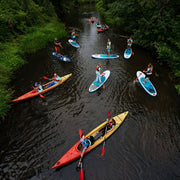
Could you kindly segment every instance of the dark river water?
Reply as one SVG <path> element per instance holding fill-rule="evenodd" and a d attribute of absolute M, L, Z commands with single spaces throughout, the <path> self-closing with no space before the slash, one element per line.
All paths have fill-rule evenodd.
<path fill-rule="evenodd" d="M 74 180 L 79 179 L 79 173 L 75 169 L 79 161 L 75 161 L 59 169 L 55 170 L 51 168 L 62 155 L 73 145 L 79 140 L 79 135 L 78 130 L 82 129 L 85 134 L 89 132 L 96 127 L 106 119 L 108 110 L 111 117 L 126 111 L 130 111 L 125 120 L 118 130 L 106 141 L 105 154 L 103 158 L 100 155 L 102 144 L 86 155 L 83 161 L 83 167 L 86 180 L 162 180 L 178 179 L 180 176 L 179 130 L 180 110 L 180 101 L 176 91 L 168 76 L 168 68 L 157 65 L 157 61 L 150 53 L 145 50 L 133 45 L 134 56 L 129 60 L 123 59 L 123 53 L 126 47 L 126 38 L 115 38 L 114 27 L 103 33 L 97 33 L 95 24 L 89 23 L 88 18 L 92 16 L 98 17 L 103 24 L 103 20 L 95 9 L 89 7 L 87 10 L 88 15 L 83 15 L 84 9 L 74 10 L 65 20 L 67 27 L 76 27 L 78 36 L 77 40 L 81 47 L 77 50 L 66 42 L 70 37 L 70 32 L 68 37 L 60 40 L 63 46 L 62 53 L 72 59 L 71 63 L 61 62 L 51 56 L 51 52 L 54 51 L 53 41 L 45 48 L 32 55 L 27 56 L 27 63 L 14 75 L 15 77 L 12 83 L 15 98 L 31 90 L 31 84 L 37 81 L 44 83 L 48 82 L 42 76 L 52 77 L 54 72 L 62 76 L 70 73 L 74 74 L 64 84 L 45 94 L 45 99 L 38 97 L 20 102 L 14 103 L 7 117 L 0 126 L 0 179 L 7 180 L 21 179 L 38 180 Z M 136 76 L 136 71 L 144 69 L 150 61 L 154 66 L 154 71 L 151 80 L 159 94 L 155 98 L 146 93 L 139 83 L 132 83 Z M 95 68 L 100 61 L 104 70 L 110 70 L 111 74 L 105 85 L 105 89 L 101 88 L 96 93 L 89 93 L 88 89 L 90 85 L 95 78 Z M 118 54 L 121 58 L 110 60 L 99 60 L 90 58 L 92 54 L 100 53 L 106 53 L 106 42 L 109 37 L 112 43 L 111 54 Z"/>

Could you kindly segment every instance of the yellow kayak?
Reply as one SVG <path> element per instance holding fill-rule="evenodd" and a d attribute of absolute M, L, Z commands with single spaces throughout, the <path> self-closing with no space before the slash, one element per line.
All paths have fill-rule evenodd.
<path fill-rule="evenodd" d="M 106 135 L 105 135 L 93 142 L 93 144 L 86 149 L 85 154 L 87 153 L 96 147 L 104 141 L 104 139 L 106 139 L 112 135 L 118 128 L 122 123 L 126 117 L 128 113 L 128 111 L 125 112 L 113 117 L 113 118 L 115 121 L 116 122 L 114 127 L 109 131 L 107 131 Z M 52 168 L 56 168 L 62 166 L 75 160 L 79 158 L 80 158 L 81 152 L 81 151 L 77 149 L 78 146 L 80 142 L 79 140 L 75 145 L 66 152 L 56 163 Z M 96 128 L 90 132 L 90 133 L 85 136 L 85 138 L 90 138 L 91 136 L 95 137 L 98 132 L 107 125 L 107 121 L 105 121 Z"/>

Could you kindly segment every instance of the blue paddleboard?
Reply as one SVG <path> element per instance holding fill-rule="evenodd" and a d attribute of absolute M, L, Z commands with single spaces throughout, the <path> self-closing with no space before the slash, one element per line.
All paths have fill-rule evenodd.
<path fill-rule="evenodd" d="M 69 44 L 70 44 L 74 47 L 79 48 L 80 47 L 78 43 L 77 43 L 71 39 L 68 40 Z"/>
<path fill-rule="evenodd" d="M 52 55 L 58 59 L 62 61 L 68 62 L 72 61 L 67 57 L 62 55 L 60 56 L 61 55 L 57 56 L 56 53 L 57 52 L 52 52 Z"/>
<path fill-rule="evenodd" d="M 131 48 L 127 48 L 129 49 L 126 49 L 124 53 L 124 57 L 125 59 L 129 59 L 131 57 L 132 53 L 132 49 Z"/>
<path fill-rule="evenodd" d="M 146 92 L 152 96 L 156 96 L 157 94 L 155 87 L 153 85 L 149 79 L 148 82 L 146 80 L 144 85 L 144 83 L 143 83 L 145 78 L 145 74 L 143 72 L 139 71 L 138 70 L 136 74 L 139 81 L 142 86 Z"/>
<path fill-rule="evenodd" d="M 110 54 L 109 56 L 106 54 L 95 54 L 91 56 L 92 58 L 99 59 L 112 59 L 119 58 L 119 55 Z"/>
<path fill-rule="evenodd" d="M 110 76 L 110 72 L 111 71 L 107 70 L 103 72 L 103 76 L 101 76 L 101 82 L 103 83 L 101 83 L 98 81 L 97 83 L 95 79 L 92 84 L 91 84 L 89 88 L 89 92 L 94 92 L 100 88 L 106 81 L 109 77 Z"/>

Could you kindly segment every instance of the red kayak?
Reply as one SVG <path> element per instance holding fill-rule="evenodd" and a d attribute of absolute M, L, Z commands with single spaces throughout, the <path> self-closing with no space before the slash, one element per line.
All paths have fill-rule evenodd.
<path fill-rule="evenodd" d="M 110 27 L 111 26 L 106 26 L 99 29 L 96 29 L 98 33 L 99 32 L 103 32 L 109 29 Z"/>
<path fill-rule="evenodd" d="M 94 129 L 89 133 L 84 137 L 86 138 L 94 137 L 95 139 L 93 143 L 93 144 L 86 149 L 85 154 L 86 154 L 103 142 L 104 142 L 104 139 L 106 139 L 110 137 L 119 127 L 125 119 L 128 113 L 128 111 L 125 112 L 113 117 L 116 123 L 114 127 L 104 135 L 104 136 L 95 138 L 97 136 L 99 131 L 106 126 L 107 122 L 107 121 L 104 122 Z M 67 151 L 54 165 L 52 168 L 53 169 L 67 164 L 79 158 L 80 158 L 81 154 L 81 152 L 82 151 L 78 150 L 78 146 L 80 143 L 80 141 L 79 141 Z"/>
<path fill-rule="evenodd" d="M 53 89 L 58 86 L 64 82 L 70 77 L 73 75 L 71 74 L 67 74 L 69 75 L 66 75 L 60 78 L 62 79 L 62 80 L 54 85 L 50 87 L 47 87 L 49 84 L 53 82 L 54 81 L 51 81 L 43 85 L 44 90 L 40 92 L 39 92 L 36 90 L 29 91 L 29 92 L 11 101 L 14 102 L 19 101 L 27 99 L 32 98 L 45 93 Z M 45 88 L 46 87 L 48 88 Z"/>

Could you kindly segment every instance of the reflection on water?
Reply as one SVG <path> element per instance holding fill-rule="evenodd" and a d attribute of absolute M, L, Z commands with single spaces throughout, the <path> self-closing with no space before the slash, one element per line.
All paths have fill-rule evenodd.
<path fill-rule="evenodd" d="M 86 179 L 139 179 L 175 179 L 179 176 L 178 172 L 179 168 L 178 163 L 179 159 L 178 152 L 179 143 L 178 139 L 179 135 L 179 99 L 173 86 L 168 78 L 166 69 L 158 65 L 155 60 L 149 53 L 142 49 L 140 49 L 134 45 L 133 50 L 135 54 L 130 60 L 124 60 L 123 55 L 126 45 L 126 38 L 115 39 L 112 27 L 104 33 L 97 33 L 95 24 L 89 23 L 88 17 L 93 16 L 98 17 L 103 24 L 103 20 L 94 9 L 89 8 L 88 14 L 83 16 L 83 10 L 76 11 L 74 16 L 66 17 L 66 25 L 75 27 L 79 29 L 77 41 L 82 48 L 76 49 L 69 45 L 66 38 L 61 40 L 63 47 L 62 53 L 73 60 L 71 63 L 61 62 L 51 56 L 51 52 L 55 50 L 51 43 L 44 49 L 28 57 L 29 62 L 17 73 L 13 83 L 13 87 L 15 91 L 14 97 L 18 97 L 31 89 L 31 84 L 39 80 L 42 84 L 48 82 L 42 78 L 43 76 L 52 77 L 54 72 L 62 76 L 70 73 L 74 74 L 64 84 L 45 94 L 45 100 L 39 97 L 20 102 L 14 104 L 8 116 L 4 122 L 0 127 L 0 147 L 1 152 L 0 167 L 0 179 L 79 179 L 79 173 L 75 169 L 78 162 L 76 161 L 58 170 L 52 170 L 51 168 L 54 164 L 79 138 L 78 130 L 81 128 L 85 134 L 89 132 L 106 119 L 107 113 L 110 110 L 110 116 L 114 116 L 120 113 L 128 110 L 129 114 L 123 124 L 111 138 L 106 141 L 106 148 L 104 157 L 100 158 L 101 145 L 84 157 L 83 165 Z M 136 71 L 143 70 L 149 62 L 152 62 L 155 68 L 154 72 L 159 74 L 159 77 L 152 76 L 151 80 L 158 92 L 158 97 L 150 97 L 139 84 L 133 82 L 136 77 Z M 90 85 L 95 78 L 95 71 L 96 65 L 100 62 L 104 70 L 110 70 L 111 74 L 105 85 L 105 90 L 101 89 L 94 93 L 89 93 L 88 89 Z M 106 42 L 109 37 L 112 43 L 112 53 L 120 55 L 120 59 L 106 60 L 91 59 L 91 55 L 97 53 L 106 53 Z"/>

